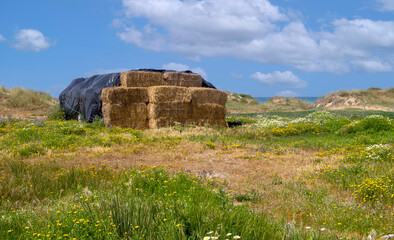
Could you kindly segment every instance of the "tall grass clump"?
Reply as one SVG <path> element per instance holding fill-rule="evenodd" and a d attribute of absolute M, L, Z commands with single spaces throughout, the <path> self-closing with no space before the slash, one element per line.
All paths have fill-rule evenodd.
<path fill-rule="evenodd" d="M 64 109 L 59 105 L 61 104 L 57 104 L 53 106 L 52 107 L 48 115 L 47 116 L 47 120 L 51 120 L 53 121 L 58 120 L 56 121 L 61 121 L 65 120 L 65 114 Z"/>
<path fill-rule="evenodd" d="M 22 88 L 16 88 L 9 91 L 8 99 L 7 104 L 6 102 L 7 107 L 16 108 L 31 109 L 48 108 L 53 104 L 51 103 L 53 98 L 47 93 L 40 92 L 32 90 L 26 90 Z"/>
<path fill-rule="evenodd" d="M 102 181 L 112 183 L 103 185 L 99 188 L 79 181 L 81 191 L 77 190 L 65 200 L 60 200 L 37 209 L 26 209 L 1 208 L 2 217 L 0 221 L 0 239 L 39 239 L 44 237 L 48 238 L 85 239 L 202 239 L 208 236 L 213 236 L 221 239 L 238 236 L 244 239 L 336 239 L 328 234 L 312 231 L 304 231 L 289 227 L 284 223 L 273 219 L 264 214 L 253 211 L 246 205 L 234 205 L 231 195 L 203 180 L 183 173 L 169 175 L 163 168 L 149 167 L 121 171 L 116 179 L 103 179 Z M 54 186 L 47 186 L 48 191 L 54 191 Z M 75 172 L 78 178 L 83 172 Z M 89 175 L 86 179 L 93 177 Z"/>

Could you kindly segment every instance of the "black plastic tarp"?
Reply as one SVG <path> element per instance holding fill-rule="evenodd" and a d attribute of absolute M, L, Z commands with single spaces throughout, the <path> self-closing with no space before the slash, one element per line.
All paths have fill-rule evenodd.
<path fill-rule="evenodd" d="M 120 73 L 110 73 L 112 74 L 97 75 L 87 78 L 78 78 L 73 80 L 67 88 L 62 91 L 59 97 L 60 106 L 64 109 L 66 120 L 77 119 L 81 117 L 88 122 L 92 122 L 96 117 L 102 117 L 101 104 L 100 98 L 102 89 L 107 87 L 118 86 L 120 85 Z"/>
<path fill-rule="evenodd" d="M 120 86 L 120 77 L 121 73 L 112 73 L 110 74 L 97 75 L 87 78 L 78 78 L 73 80 L 67 88 L 62 91 L 59 97 L 60 106 L 64 109 L 66 118 L 67 120 L 83 118 L 86 122 L 91 122 L 95 120 L 95 118 L 102 118 L 102 112 L 101 93 L 103 88 L 116 86 Z M 135 71 L 140 71 L 161 72 L 163 73 L 170 70 L 144 69 L 132 70 Z M 211 83 L 203 79 L 202 87 L 215 88 Z M 186 73 L 193 73 L 190 71 L 183 71 Z"/>

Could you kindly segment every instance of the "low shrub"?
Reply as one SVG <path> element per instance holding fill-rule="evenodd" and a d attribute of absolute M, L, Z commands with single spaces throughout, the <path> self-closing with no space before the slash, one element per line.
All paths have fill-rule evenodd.
<path fill-rule="evenodd" d="M 357 132 L 366 131 L 389 131 L 393 129 L 394 127 L 393 121 L 386 117 L 379 115 L 373 115 L 362 118 L 364 119 L 354 121 L 342 127 L 339 131 L 339 133 L 344 133 L 348 134 Z"/>
<path fill-rule="evenodd" d="M 65 114 L 64 110 L 60 105 L 59 103 L 51 108 L 50 112 L 47 117 L 48 120 L 56 120 L 60 121 L 65 120 Z"/>

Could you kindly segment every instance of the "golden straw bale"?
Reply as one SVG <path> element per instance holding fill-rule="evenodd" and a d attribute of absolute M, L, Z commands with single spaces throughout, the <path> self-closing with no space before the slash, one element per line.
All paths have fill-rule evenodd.
<path fill-rule="evenodd" d="M 224 106 L 227 100 L 227 94 L 226 92 L 215 89 L 207 88 L 191 88 L 191 99 L 193 104 L 210 103 L 218 104 Z"/>
<path fill-rule="evenodd" d="M 145 103 L 138 103 L 125 105 L 121 104 L 103 103 L 102 108 L 103 116 L 106 126 L 114 126 L 134 128 L 140 129 L 144 129 L 149 127 L 148 123 L 148 119 L 147 106 Z"/>
<path fill-rule="evenodd" d="M 202 85 L 202 77 L 198 74 L 191 73 L 173 72 L 165 72 L 163 75 L 164 81 L 165 81 L 167 85 L 179 86 L 184 87 L 201 87 Z"/>
<path fill-rule="evenodd" d="M 148 95 L 148 89 L 146 88 L 141 87 L 137 88 L 137 87 L 132 88 L 120 87 L 111 87 L 107 88 L 104 88 L 102 91 L 101 98 L 102 102 L 117 104 L 123 104 L 144 103 L 148 103 L 149 100 Z"/>
<path fill-rule="evenodd" d="M 223 105 L 206 103 L 204 104 L 193 104 L 193 113 L 192 118 L 195 119 L 222 119 L 224 120 L 226 116 L 226 109 Z"/>
<path fill-rule="evenodd" d="M 121 86 L 128 87 L 146 87 L 163 85 L 167 85 L 163 78 L 163 74 L 159 72 L 137 71 L 130 71 L 128 72 L 122 72 L 120 77 L 121 85 Z"/>
<path fill-rule="evenodd" d="M 148 106 L 148 115 L 150 119 L 155 118 L 162 118 L 162 117 L 182 119 L 183 118 L 192 118 L 192 105 L 189 103 L 180 103 L 175 102 L 173 103 L 157 103 L 159 104 L 149 103 Z"/>
<path fill-rule="evenodd" d="M 149 103 L 153 103 L 180 102 L 187 103 L 191 102 L 191 99 L 190 88 L 181 87 L 173 86 L 158 86 L 156 87 L 150 87 L 148 90 L 149 99 Z"/>

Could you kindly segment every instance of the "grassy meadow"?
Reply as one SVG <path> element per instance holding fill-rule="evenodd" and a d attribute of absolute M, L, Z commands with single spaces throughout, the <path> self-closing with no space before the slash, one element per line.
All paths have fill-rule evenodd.
<path fill-rule="evenodd" d="M 394 175 L 393 160 L 394 112 L 353 111 L 347 110 L 330 112 L 310 110 L 298 112 L 282 112 L 258 114 L 230 114 L 227 119 L 242 121 L 244 126 L 230 129 L 212 127 L 184 126 L 179 125 L 160 129 L 139 131 L 134 129 L 106 128 L 100 119 L 90 124 L 73 121 L 62 121 L 60 115 L 53 115 L 47 120 L 21 120 L 6 118 L 0 119 L 0 239 L 229 239 L 366 239 L 371 232 L 376 232 L 378 238 L 385 234 L 394 232 Z"/>

